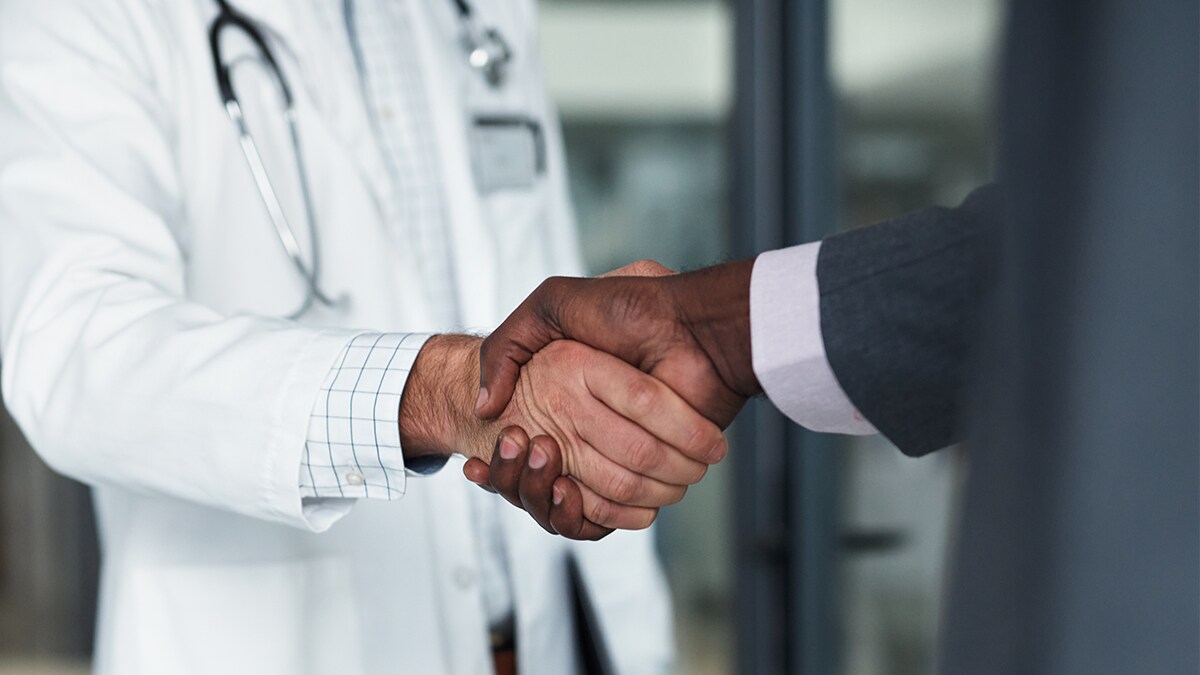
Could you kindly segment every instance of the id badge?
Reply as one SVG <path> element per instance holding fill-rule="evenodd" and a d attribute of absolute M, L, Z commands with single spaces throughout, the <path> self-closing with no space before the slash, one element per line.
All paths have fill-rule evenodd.
<path fill-rule="evenodd" d="M 480 116 L 475 118 L 470 135 L 473 171 L 479 190 L 484 193 L 506 190 L 520 190 L 532 188 L 537 178 L 545 172 L 546 167 L 544 134 L 540 124 L 534 119 L 516 116 Z"/>

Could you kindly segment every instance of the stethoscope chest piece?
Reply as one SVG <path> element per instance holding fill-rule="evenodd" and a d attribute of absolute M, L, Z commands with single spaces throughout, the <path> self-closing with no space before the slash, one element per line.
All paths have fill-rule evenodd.
<path fill-rule="evenodd" d="M 469 22 L 468 28 L 464 32 L 463 42 L 469 65 L 478 72 L 491 87 L 498 88 L 503 84 L 512 58 L 512 51 L 507 42 L 497 30 L 491 28 L 481 29 Z"/>

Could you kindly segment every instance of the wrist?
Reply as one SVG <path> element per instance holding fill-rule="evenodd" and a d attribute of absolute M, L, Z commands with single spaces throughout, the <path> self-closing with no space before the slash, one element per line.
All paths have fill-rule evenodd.
<path fill-rule="evenodd" d="M 416 358 L 401 400 L 399 415 L 401 443 L 406 458 L 433 455 L 447 456 L 456 452 L 478 457 L 486 446 L 487 424 L 479 421 L 472 412 L 479 379 L 479 346 L 482 339 L 471 336 L 445 334 L 430 338 Z"/>
<path fill-rule="evenodd" d="M 719 375 L 728 387 L 742 396 L 751 396 L 761 391 L 761 386 L 754 373 L 751 352 L 750 315 L 750 283 L 754 262 L 754 258 L 717 265 L 672 277 L 670 290 L 680 313 L 680 321 L 687 327 L 714 365 Z"/>

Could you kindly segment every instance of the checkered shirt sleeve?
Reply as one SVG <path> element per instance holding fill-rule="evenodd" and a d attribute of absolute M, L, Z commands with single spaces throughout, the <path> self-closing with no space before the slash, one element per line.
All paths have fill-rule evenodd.
<path fill-rule="evenodd" d="M 401 398 L 413 363 L 429 335 L 409 333 L 368 333 L 356 336 L 345 347 L 332 366 L 321 387 L 312 411 L 299 478 L 301 495 L 305 498 L 357 498 L 398 499 L 404 495 L 406 484 L 406 468 L 400 441 L 398 418 Z"/>

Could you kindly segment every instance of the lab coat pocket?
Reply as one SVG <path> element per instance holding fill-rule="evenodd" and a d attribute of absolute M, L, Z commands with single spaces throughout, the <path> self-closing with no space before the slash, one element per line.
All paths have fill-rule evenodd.
<path fill-rule="evenodd" d="M 158 672 L 286 674 L 360 673 L 364 670 L 349 561 L 332 556 L 299 560 L 171 566 L 160 569 L 158 595 L 164 621 L 184 619 L 185 625 L 176 625 L 169 643 L 186 646 L 183 653 L 174 655 L 180 667 Z"/>

